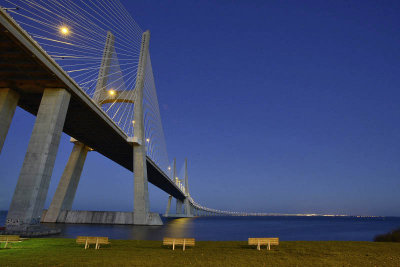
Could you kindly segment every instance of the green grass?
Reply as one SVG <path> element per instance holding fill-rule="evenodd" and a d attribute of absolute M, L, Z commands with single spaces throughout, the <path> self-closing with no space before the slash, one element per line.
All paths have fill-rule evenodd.
<path fill-rule="evenodd" d="M 278 246 L 273 246 L 269 252 L 264 248 L 260 251 L 247 246 L 247 242 L 237 241 L 220 241 L 216 242 L 212 241 L 197 242 L 195 247 L 182 251 L 181 247 L 174 251 L 167 247 L 161 247 L 161 241 L 111 240 L 111 245 L 102 247 L 98 251 L 93 248 L 84 250 L 82 245 L 77 245 L 74 239 L 52 238 L 38 238 L 26 240 L 22 242 L 12 244 L 10 249 L 0 249 L 0 266 L 131 266 L 266 266 L 400 266 L 400 243 L 368 242 L 315 241 L 299 241 L 283 242 Z"/>

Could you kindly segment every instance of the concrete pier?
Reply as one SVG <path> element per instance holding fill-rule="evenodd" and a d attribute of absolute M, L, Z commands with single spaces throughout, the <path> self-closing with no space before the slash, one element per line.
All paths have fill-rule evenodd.
<path fill-rule="evenodd" d="M 168 199 L 168 201 L 165 215 L 167 218 L 170 212 L 170 209 L 172 200 L 172 196 L 170 195 Z"/>
<path fill-rule="evenodd" d="M 188 197 L 190 196 L 189 192 L 188 177 L 188 173 L 187 158 L 185 158 L 185 165 L 184 174 L 185 192 L 186 196 Z M 186 216 L 192 216 L 191 207 L 191 205 L 188 198 L 185 198 L 184 203 L 184 211 Z"/>
<path fill-rule="evenodd" d="M 142 34 L 142 42 L 140 54 L 135 88 L 136 98 L 136 102 L 134 106 L 134 119 L 135 123 L 134 132 L 134 137 L 136 140 L 133 145 L 134 163 L 133 161 L 134 179 L 134 224 L 143 225 L 147 225 L 151 223 L 149 209 L 150 211 L 148 188 L 148 182 L 146 160 L 145 140 L 144 123 L 143 100 L 144 81 L 146 64 L 147 62 L 150 33 L 151 32 L 147 31 Z"/>
<path fill-rule="evenodd" d="M 182 210 L 183 204 L 183 202 L 181 200 L 177 199 L 176 200 L 176 214 L 183 214 L 183 208 Z"/>
<path fill-rule="evenodd" d="M 79 182 L 81 174 L 89 148 L 83 144 L 75 140 L 74 146 L 67 164 L 65 168 L 56 191 L 45 217 L 43 217 L 42 222 L 56 222 L 59 215 L 61 211 L 67 210 L 71 210 L 72 205 Z"/>
<path fill-rule="evenodd" d="M 20 95 L 15 91 L 10 89 L 11 88 L 0 88 L 0 154 L 4 144 L 10 125 L 17 106 Z"/>
<path fill-rule="evenodd" d="M 40 105 L 33 130 L 20 174 L 7 217 L 6 224 L 7 230 L 11 230 L 26 231 L 28 228 L 38 226 L 40 221 L 46 198 L 51 177 L 63 127 L 70 99 L 70 94 L 64 89 L 56 89 L 50 88 L 44 90 Z"/>
<path fill-rule="evenodd" d="M 191 210 L 191 206 L 188 198 L 186 198 L 183 203 L 184 203 L 184 212 L 186 216 L 191 216 L 192 214 Z"/>

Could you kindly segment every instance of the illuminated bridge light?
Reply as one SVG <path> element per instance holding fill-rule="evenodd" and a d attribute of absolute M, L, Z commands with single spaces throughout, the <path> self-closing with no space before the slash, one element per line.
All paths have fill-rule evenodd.
<path fill-rule="evenodd" d="M 116 94 L 115 90 L 111 89 L 108 91 L 108 93 L 110 96 L 114 96 Z"/>
<path fill-rule="evenodd" d="M 70 31 L 69 31 L 68 27 L 64 26 L 63 25 L 60 29 L 61 34 L 66 35 L 68 35 Z"/>

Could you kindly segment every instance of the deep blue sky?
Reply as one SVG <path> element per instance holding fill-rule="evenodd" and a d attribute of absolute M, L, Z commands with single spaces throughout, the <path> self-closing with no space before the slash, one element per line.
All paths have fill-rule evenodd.
<path fill-rule="evenodd" d="M 163 122 L 170 159 L 177 156 L 179 169 L 185 156 L 189 158 L 189 181 L 191 194 L 197 202 L 213 208 L 247 211 L 293 213 L 314 213 L 400 216 L 400 98 L 400 1 L 131 1 L 121 1 L 143 29 L 151 29 L 150 49 Z M 74 209 L 101 210 L 131 210 L 133 206 L 133 178 L 131 173 L 95 152 L 91 152 L 88 156 L 74 204 Z M 8 209 L 33 126 L 34 117 L 18 108 L 0 158 L 0 209 Z M 72 147 L 65 134 L 62 138 L 47 201 L 48 207 Z M 150 198 L 153 211 L 164 212 L 168 195 L 150 184 Z"/>

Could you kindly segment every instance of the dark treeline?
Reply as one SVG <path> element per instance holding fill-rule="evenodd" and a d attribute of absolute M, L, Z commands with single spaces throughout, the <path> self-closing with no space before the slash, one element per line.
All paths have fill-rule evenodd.
<path fill-rule="evenodd" d="M 380 235 L 377 235 L 374 239 L 375 242 L 400 242 L 400 228 L 397 229 L 392 231 L 388 233 Z"/>

